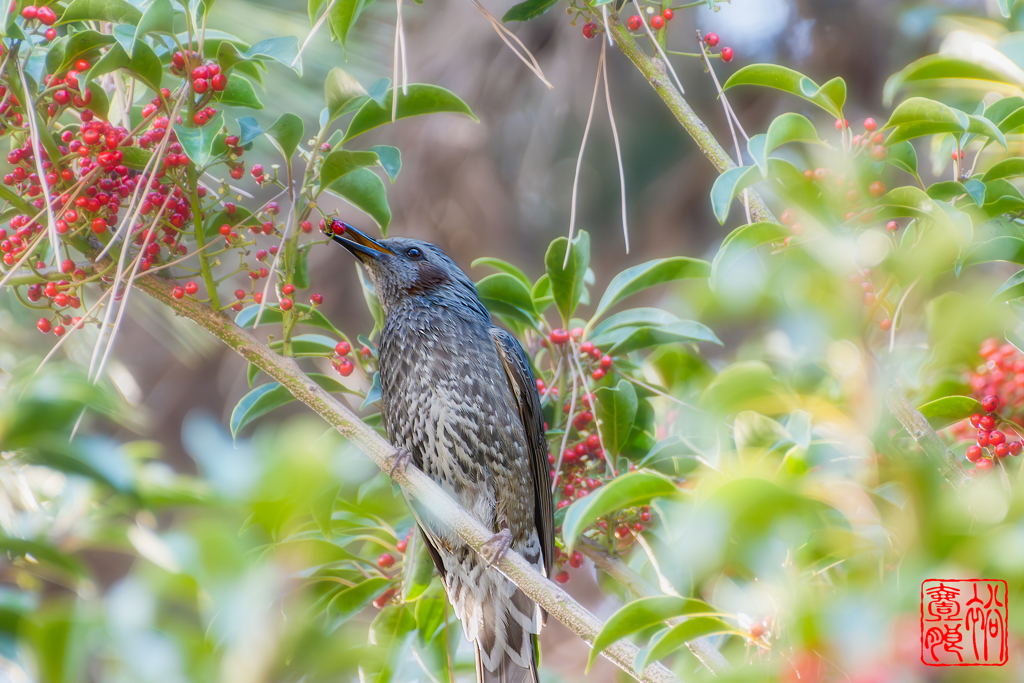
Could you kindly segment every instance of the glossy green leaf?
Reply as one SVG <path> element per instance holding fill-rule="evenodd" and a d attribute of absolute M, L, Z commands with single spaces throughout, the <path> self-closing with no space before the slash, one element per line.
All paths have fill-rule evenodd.
<path fill-rule="evenodd" d="M 294 113 L 285 113 L 279 117 L 271 127 L 266 130 L 266 135 L 272 139 L 278 149 L 286 160 L 291 159 L 303 137 L 304 129 L 302 119 Z"/>
<path fill-rule="evenodd" d="M 414 545 L 413 554 L 407 551 L 405 555 L 405 563 L 403 571 L 402 600 L 407 601 L 416 600 L 422 596 L 429 587 L 435 571 L 435 567 L 423 539 L 416 532 L 415 539 L 410 541 L 410 545 Z"/>
<path fill-rule="evenodd" d="M 60 43 L 52 45 L 46 56 L 46 68 L 49 73 L 62 74 L 73 67 L 77 60 L 87 57 L 90 53 L 115 42 L 114 37 L 91 30 L 84 30 L 59 39 Z"/>
<path fill-rule="evenodd" d="M 926 123 L 946 127 L 942 130 L 966 131 L 970 123 L 967 115 L 956 109 L 937 101 L 921 97 L 914 97 L 906 100 L 897 107 L 882 130 L 902 126 Z"/>
<path fill-rule="evenodd" d="M 579 499 L 566 508 L 566 512 L 562 527 L 562 536 L 568 552 L 571 553 L 580 534 L 597 519 L 623 508 L 647 504 L 654 498 L 674 495 L 677 491 L 675 484 L 669 479 L 661 475 L 643 471 L 635 471 L 615 478 L 586 497 Z"/>
<path fill-rule="evenodd" d="M 987 187 L 979 178 L 968 178 L 964 183 L 964 187 L 967 192 L 979 207 L 985 203 L 985 199 Z"/>
<path fill-rule="evenodd" d="M 782 400 L 787 394 L 785 389 L 775 377 L 770 367 L 761 361 L 741 361 L 731 365 L 724 370 L 707 386 L 701 398 L 701 406 L 710 412 L 722 415 L 734 414 L 749 409 L 757 410 L 764 414 L 773 414 L 786 403 Z"/>
<path fill-rule="evenodd" d="M 235 73 L 228 75 L 228 82 L 226 87 L 223 91 L 216 94 L 214 99 L 224 106 L 240 107 L 258 110 L 265 108 L 249 80 Z"/>
<path fill-rule="evenodd" d="M 339 339 L 317 334 L 295 335 L 292 339 L 292 351 L 297 356 L 332 356 Z M 270 349 L 280 350 L 283 346 L 283 340 L 276 340 L 269 344 Z M 342 391 L 348 394 L 353 392 L 339 383 L 340 389 L 335 388 L 329 390 L 333 391 Z"/>
<path fill-rule="evenodd" d="M 759 246 L 773 242 L 780 242 L 793 233 L 787 228 L 777 223 L 759 222 L 739 227 L 726 237 L 718 251 L 711 265 L 710 280 L 711 286 L 716 288 L 721 285 L 722 279 L 744 255 Z"/>
<path fill-rule="evenodd" d="M 524 22 L 533 19 L 542 15 L 556 5 L 558 0 L 527 0 L 511 7 L 502 17 L 502 22 L 517 21 Z"/>
<path fill-rule="evenodd" d="M 137 8 L 125 0 L 72 0 L 58 20 L 56 25 L 66 24 L 73 21 L 105 21 L 117 24 L 128 24 L 137 25 L 143 16 Z"/>
<path fill-rule="evenodd" d="M 750 185 L 763 179 L 763 175 L 758 166 L 744 166 L 729 169 L 723 173 L 715 180 L 711 192 L 711 200 L 714 213 L 719 222 L 723 224 L 728 216 L 731 203 L 742 190 Z"/>
<path fill-rule="evenodd" d="M 786 113 L 776 118 L 768 128 L 766 139 L 765 154 L 769 155 L 781 146 L 791 142 L 800 142 L 816 144 L 825 144 L 818 136 L 816 129 L 809 119 L 797 113 Z"/>
<path fill-rule="evenodd" d="M 275 381 L 260 386 L 252 390 L 244 396 L 234 408 L 230 420 L 230 427 L 233 436 L 237 437 L 239 431 L 254 420 L 268 413 L 274 409 L 295 400 L 294 396 L 284 387 Z M 312 373 L 305 376 L 327 391 L 352 393 L 336 380 L 321 374 Z"/>
<path fill-rule="evenodd" d="M 878 200 L 877 205 L 880 209 L 877 214 L 881 218 L 907 216 L 932 220 L 945 228 L 960 241 L 965 244 L 970 243 L 972 230 L 970 218 L 945 202 L 936 202 L 923 191 L 916 187 L 902 186 L 889 192 Z"/>
<path fill-rule="evenodd" d="M 599 318 L 612 306 L 634 294 L 655 285 L 691 278 L 707 278 L 711 272 L 711 267 L 706 261 L 684 257 L 671 257 L 650 261 L 627 269 L 618 274 L 609 284 L 596 308 L 593 318 Z"/>
<path fill-rule="evenodd" d="M 329 186 L 339 178 L 355 170 L 376 165 L 379 159 L 376 153 L 363 151 L 350 151 L 342 149 L 331 151 L 324 159 L 320 169 L 320 186 L 324 188 Z"/>
<path fill-rule="evenodd" d="M 475 260 L 471 263 L 471 267 L 475 268 L 479 266 L 489 266 L 499 271 L 513 276 L 522 282 L 526 287 L 532 291 L 532 284 L 523 271 L 516 266 L 506 261 L 491 257 L 483 257 Z"/>
<path fill-rule="evenodd" d="M 213 148 L 215 139 L 220 132 L 223 122 L 223 114 L 219 113 L 203 127 L 187 127 L 178 123 L 173 123 L 173 128 L 185 154 L 196 164 L 201 168 L 207 166 L 213 158 Z"/>
<path fill-rule="evenodd" d="M 303 317 L 298 323 L 302 325 L 307 325 L 332 332 L 339 337 L 345 338 L 344 334 L 334 326 L 319 310 L 314 310 L 310 317 Z M 239 312 L 235 318 L 235 323 L 240 327 L 244 328 L 251 327 L 256 320 L 260 305 L 250 305 Z M 261 325 L 273 324 L 277 325 L 283 322 L 282 312 L 277 308 L 269 305 L 264 308 L 263 313 L 259 320 Z M 301 304 L 295 303 L 293 309 L 300 312 L 305 316 L 309 316 L 311 307 L 307 304 Z"/>
<path fill-rule="evenodd" d="M 330 542 L 333 536 L 332 517 L 335 504 L 341 489 L 337 486 L 333 486 L 327 491 L 311 503 L 311 512 L 315 522 L 326 540 Z"/>
<path fill-rule="evenodd" d="M 152 90 L 159 91 L 162 80 L 163 67 L 158 56 L 146 42 L 142 41 L 137 43 L 130 58 L 120 44 L 113 44 L 104 56 L 89 69 L 84 78 L 80 78 L 80 83 L 87 83 L 102 75 L 120 69 L 126 70 Z"/>
<path fill-rule="evenodd" d="M 824 109 L 836 119 L 842 118 L 842 108 L 845 104 L 846 88 L 842 79 L 833 79 L 821 87 L 797 71 L 776 64 L 754 64 L 742 68 L 731 76 L 723 86 L 723 90 L 742 85 L 758 85 L 783 90 L 813 103 Z"/>
<path fill-rule="evenodd" d="M 247 116 L 238 118 L 240 143 L 243 147 L 251 142 L 260 136 L 264 134 L 264 131 L 255 118 Z"/>
<path fill-rule="evenodd" d="M 635 421 L 638 405 L 636 391 L 631 383 L 622 379 L 615 388 L 601 387 L 595 391 L 595 415 L 600 429 L 603 446 L 608 454 L 613 457 L 619 454 Z"/>
<path fill-rule="evenodd" d="M 964 266 L 1000 261 L 1009 262 L 1024 265 L 1024 239 L 1017 237 L 1003 235 L 981 242 L 974 243 L 964 256 L 963 261 Z"/>
<path fill-rule="evenodd" d="M 986 183 L 993 180 L 1024 176 L 1024 158 L 1018 157 L 1012 157 L 1000 161 L 989 168 L 982 177 L 982 181 Z"/>
<path fill-rule="evenodd" d="M 396 147 L 385 145 L 376 145 L 369 148 L 369 151 L 377 154 L 378 158 L 378 162 L 387 174 L 393 185 L 401 169 L 401 151 Z"/>
<path fill-rule="evenodd" d="M 327 190 L 341 197 L 352 205 L 368 214 L 378 225 L 385 236 L 391 219 L 391 212 L 387 202 L 386 187 L 380 177 L 368 169 L 362 168 L 348 173 L 332 183 Z"/>
<path fill-rule="evenodd" d="M 682 647 L 688 642 L 698 638 L 721 633 L 735 633 L 742 636 L 736 629 L 720 619 L 712 617 L 693 617 L 657 634 L 651 641 L 635 664 L 636 668 L 642 671 L 652 662 L 661 659 Z"/>
<path fill-rule="evenodd" d="M 1007 301 L 1024 297 L 1024 269 L 1016 273 L 1006 280 L 996 292 L 991 299 L 997 301 Z"/>
<path fill-rule="evenodd" d="M 126 51 L 132 56 L 134 52 L 134 45 L 143 42 L 144 37 L 152 33 L 174 34 L 174 13 L 170 0 L 156 0 L 146 9 L 136 28 L 132 48 Z"/>
<path fill-rule="evenodd" d="M 963 184 L 957 181 L 942 181 L 934 183 L 928 187 L 927 192 L 928 196 L 939 201 L 948 201 L 960 196 L 967 194 L 967 189 Z"/>
<path fill-rule="evenodd" d="M 301 60 L 295 62 L 299 51 L 298 39 L 293 36 L 267 38 L 251 46 L 243 55 L 248 59 L 254 59 L 261 60 L 270 59 L 278 62 L 295 71 L 301 77 L 302 69 Z"/>
<path fill-rule="evenodd" d="M 976 413 L 985 414 L 986 412 L 978 401 L 971 397 L 965 396 L 948 396 L 923 404 L 918 409 L 928 420 L 934 429 L 942 429 L 967 418 Z"/>
<path fill-rule="evenodd" d="M 584 287 L 584 277 L 590 261 L 590 237 L 586 231 L 580 231 L 570 243 L 566 237 L 557 238 L 550 244 L 545 256 L 545 264 L 553 299 L 564 321 L 568 322 L 579 303 Z M 566 253 L 568 249 L 569 256 L 566 264 Z"/>
<path fill-rule="evenodd" d="M 709 342 L 721 345 L 721 342 L 709 327 L 695 321 L 683 320 L 658 327 L 621 327 L 602 335 L 602 345 L 607 346 L 606 352 L 616 356 L 651 347 L 675 343 L 688 343 Z"/>
<path fill-rule="evenodd" d="M 328 9 L 328 19 L 332 36 L 341 43 L 343 50 L 347 49 L 347 42 L 349 33 L 367 4 L 367 0 L 336 0 L 332 7 Z"/>
<path fill-rule="evenodd" d="M 536 326 L 538 317 L 533 301 L 530 290 L 526 284 L 514 276 L 507 273 L 499 273 L 485 277 L 476 284 L 476 289 L 481 300 L 489 311 L 495 314 L 510 316 L 518 319 L 528 326 Z"/>
<path fill-rule="evenodd" d="M 628 603 L 615 612 L 604 624 L 594 640 L 587 664 L 588 670 L 602 651 L 615 642 L 670 619 L 694 614 L 715 613 L 714 607 L 703 601 L 675 596 L 652 596 L 638 599 Z"/>
<path fill-rule="evenodd" d="M 362 581 L 354 586 L 344 588 L 330 601 L 328 609 L 328 630 L 333 631 L 365 608 L 378 596 L 388 589 L 393 581 L 385 577 L 373 577 Z"/>
<path fill-rule="evenodd" d="M 637 308 L 626 310 L 611 316 L 600 323 L 586 336 L 586 340 L 590 341 L 599 347 L 604 348 L 610 340 L 606 341 L 606 334 L 624 327 L 634 328 L 638 327 L 661 326 L 679 322 L 679 318 L 669 312 L 654 308 Z"/>
<path fill-rule="evenodd" d="M 356 79 L 341 67 L 333 67 L 325 80 L 325 100 L 327 105 L 330 122 L 345 113 L 347 105 L 363 97 L 368 97 L 368 93 Z"/>
<path fill-rule="evenodd" d="M 979 116 L 969 115 L 968 118 L 970 122 L 967 129 L 971 134 L 987 137 L 991 140 L 999 143 L 1005 149 L 1007 145 L 1004 135 L 996 125 L 984 117 Z"/>
<path fill-rule="evenodd" d="M 767 134 L 758 134 L 753 136 L 748 140 L 747 149 L 749 155 L 753 160 L 762 175 L 767 173 Z"/>
<path fill-rule="evenodd" d="M 973 86 L 986 90 L 999 89 L 999 86 L 1010 82 L 1006 75 L 993 68 L 988 68 L 980 63 L 944 54 L 937 54 L 924 57 L 913 62 L 888 78 L 883 90 L 883 101 L 886 106 L 890 105 L 899 89 L 909 83 L 930 86 L 939 81 L 956 78 L 959 86 L 967 85 L 963 81 L 977 81 Z"/>
<path fill-rule="evenodd" d="M 447 112 L 465 114 L 475 121 L 479 121 L 466 103 L 453 93 L 438 86 L 422 84 L 411 84 L 408 88 L 408 95 L 402 94 L 399 98 L 396 119 L 400 119 L 434 113 Z M 352 119 L 343 141 L 348 141 L 368 131 L 392 122 L 392 99 L 396 90 L 393 88 L 387 91 L 383 104 L 371 99 L 363 104 Z"/>
<path fill-rule="evenodd" d="M 893 144 L 888 147 L 885 162 L 890 164 L 913 175 L 916 179 L 918 176 L 918 161 L 916 151 L 912 143 L 908 141 L 903 141 Z"/>

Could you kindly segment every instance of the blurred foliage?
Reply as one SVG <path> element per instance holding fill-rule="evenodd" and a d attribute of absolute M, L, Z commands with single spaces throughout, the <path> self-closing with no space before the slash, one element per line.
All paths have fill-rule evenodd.
<path fill-rule="evenodd" d="M 722 679 L 804 681 L 1018 680 L 1020 673 L 1024 519 L 1019 430 L 1024 418 L 1023 267 L 1024 68 L 1019 15 L 1002 2 L 990 16 L 951 16 L 930 23 L 943 45 L 892 75 L 877 99 L 895 107 L 886 121 L 846 122 L 847 86 L 841 77 L 818 82 L 779 64 L 747 64 L 722 81 L 723 97 L 764 86 L 784 93 L 790 108 L 748 138 L 739 165 L 716 180 L 707 204 L 723 225 L 752 188 L 763 194 L 782 220 L 736 226 L 706 260 L 669 255 L 616 272 L 601 273 L 588 231 L 553 240 L 537 263 L 517 265 L 488 254 L 473 264 L 481 297 L 499 322 L 520 336 L 540 378 L 556 493 L 559 545 L 554 579 L 565 584 L 585 566 L 581 548 L 618 558 L 669 595 L 643 599 L 602 573 L 601 590 L 625 605 L 609 619 L 598 647 L 628 636 L 643 647 L 636 667 L 663 657 L 685 680 L 710 679 L 683 645 L 708 635 L 735 667 Z M 247 41 L 204 25 L 210 3 L 53 2 L 54 23 L 20 0 L 4 25 L 7 67 L 3 134 L 11 140 L 3 273 L 12 275 L 0 320 L 0 551 L 0 672 L 16 681 L 448 680 L 473 677 L 472 659 L 408 511 L 388 479 L 324 424 L 307 417 L 272 418 L 293 397 L 254 368 L 227 425 L 197 409 L 184 418 L 181 432 L 190 467 L 170 468 L 162 444 L 146 439 L 148 417 L 115 355 L 105 374 L 95 360 L 114 335 L 103 334 L 130 295 L 103 296 L 141 271 L 162 269 L 185 285 L 172 296 L 236 313 L 240 326 L 263 325 L 274 351 L 296 358 L 320 386 L 351 399 L 371 425 L 379 426 L 375 341 L 382 315 L 370 283 L 359 280 L 375 326 L 362 331 L 325 315 L 315 293 L 302 305 L 294 292 L 308 289 L 312 225 L 328 193 L 360 209 L 386 232 L 392 216 L 386 190 L 403 168 L 399 148 L 349 141 L 401 118 L 439 113 L 475 118 L 471 104 L 437 85 L 360 81 L 343 68 L 304 70 L 296 37 Z M 999 578 L 1009 582 L 1009 665 L 985 671 L 924 668 L 919 647 L 920 584 L 927 578 Z M 112 237 L 120 204 L 84 205 L 67 232 L 32 214 L 44 207 L 33 165 L 46 154 L 71 173 L 46 183 L 69 194 L 84 188 L 92 172 L 63 143 L 84 143 L 90 115 L 126 126 L 93 162 L 135 202 L 148 160 L 161 164 L 159 187 L 132 240 Z M 901 386 L 973 474 L 967 486 L 953 487 L 885 407 L 884 393 Z M 357 59 L 364 2 L 309 2 L 309 18 Z M 263 78 L 300 80 L 318 103 L 303 120 L 278 100 L 260 117 Z M 181 331 L 163 308 L 138 305 L 181 355 L 205 353 L 207 342 Z M 242 179 L 244 171 L 278 195 L 263 204 L 224 180 L 199 189 L 201 174 Z M 68 359 L 41 364 L 31 325 L 67 341 Z M 569 13 L 603 41 L 605 3 L 572 3 Z M 504 15 L 511 21 L 534 20 L 555 4 L 529 0 Z M 548 649 L 542 678 L 582 677 Z M 181 50 L 203 33 L 200 77 Z M 664 43 L 667 5 L 651 5 L 648 17 Z M 709 35 L 701 49 L 708 60 L 730 56 Z M 121 261 L 112 275 L 97 254 L 107 246 Z M 52 248 L 77 257 L 66 271 Z M 120 110 L 126 82 L 135 98 Z M 172 238 L 147 249 L 157 231 Z"/>

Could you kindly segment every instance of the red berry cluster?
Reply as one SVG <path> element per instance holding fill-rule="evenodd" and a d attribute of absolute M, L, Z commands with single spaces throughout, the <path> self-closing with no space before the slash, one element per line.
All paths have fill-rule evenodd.
<path fill-rule="evenodd" d="M 635 540 L 636 535 L 643 531 L 645 526 L 650 524 L 652 518 L 649 506 L 641 506 L 621 511 L 611 520 L 606 519 L 598 520 L 592 528 L 599 529 L 606 538 L 614 539 L 610 542 L 614 547 L 615 552 L 620 552 L 629 548 Z M 569 554 L 556 545 L 554 550 L 553 567 L 554 579 L 561 584 L 567 583 L 570 579 L 566 566 L 577 569 L 582 566 L 584 558 L 581 552 L 575 551 Z"/>
<path fill-rule="evenodd" d="M 50 27 L 56 22 L 57 18 L 56 14 L 52 8 L 47 6 L 40 7 L 32 5 L 27 5 L 22 10 L 21 15 L 25 21 L 23 26 L 23 30 L 30 31 L 36 29 L 40 29 L 45 26 L 44 36 L 47 41 L 53 40 L 57 34 L 56 30 Z M 13 2 L 11 8 L 13 11 L 14 6 Z"/>
<path fill-rule="evenodd" d="M 974 414 L 969 419 L 970 425 L 978 430 L 975 444 L 968 447 L 966 453 L 967 460 L 975 465 L 975 472 L 982 473 L 993 469 L 995 459 L 1021 455 L 1022 447 L 1019 435 L 1015 431 L 1010 435 L 1017 438 L 1012 441 L 1008 441 L 1006 433 L 996 428 L 1002 419 L 996 414 L 1001 401 L 994 395 L 984 396 L 981 402 L 986 414 Z"/>
<path fill-rule="evenodd" d="M 341 375 L 345 377 L 351 375 L 354 369 L 354 365 L 352 361 L 346 357 L 351 353 L 351 345 L 346 341 L 340 341 L 335 348 L 335 356 L 332 360 L 332 364 L 335 370 Z"/>
<path fill-rule="evenodd" d="M 667 8 L 659 14 L 652 15 L 649 21 L 650 27 L 654 30 L 661 30 L 666 26 L 666 22 L 670 21 L 674 16 L 674 10 Z M 640 15 L 633 15 L 627 21 L 627 28 L 631 31 L 638 31 L 642 29 L 643 25 L 643 21 Z"/>
<path fill-rule="evenodd" d="M 714 48 L 720 43 L 720 38 L 717 34 L 712 32 L 705 35 L 704 41 L 709 47 Z M 734 56 L 734 50 L 730 47 L 722 47 L 720 51 L 720 57 L 725 62 L 730 62 Z"/>
<path fill-rule="evenodd" d="M 983 362 L 970 375 L 969 384 L 975 397 L 982 401 L 983 405 L 988 398 L 996 399 L 996 405 L 1004 408 L 1003 418 L 1020 425 L 1024 423 L 1024 355 L 1013 345 L 1006 343 L 1000 344 L 999 340 L 991 338 L 984 341 L 978 351 Z"/>
<path fill-rule="evenodd" d="M 213 61 L 204 61 L 197 52 L 192 51 L 187 53 L 175 52 L 172 57 L 171 73 L 177 75 L 189 74 L 191 78 L 191 90 L 196 96 L 194 103 L 195 111 L 193 122 L 198 126 L 205 125 L 217 113 L 213 107 L 206 106 L 216 92 L 222 92 L 227 88 L 228 80 L 226 76 L 220 73 L 220 67 Z"/>
<path fill-rule="evenodd" d="M 27 297 L 29 301 L 34 303 L 46 298 L 47 306 L 51 311 L 51 317 L 41 317 L 37 322 L 37 328 L 44 334 L 52 331 L 57 336 L 61 336 L 66 333 L 67 326 L 76 327 L 80 326 L 82 320 L 80 316 L 72 316 L 69 311 L 80 309 L 81 305 L 79 283 L 85 279 L 85 273 L 79 269 L 74 271 L 72 277 L 76 283 L 65 280 L 29 285 L 27 289 Z M 74 263 L 67 260 L 61 270 L 67 272 L 74 268 Z"/>
<path fill-rule="evenodd" d="M 589 341 L 580 342 L 583 334 L 583 329 L 578 327 L 570 331 L 561 328 L 553 329 L 549 336 L 550 343 L 556 346 L 564 346 L 572 339 L 579 342 L 580 360 L 583 367 L 590 370 L 591 377 L 596 381 L 602 380 L 614 363 L 614 359 L 609 355 L 602 354 L 601 350 Z M 543 343 L 547 345 L 547 339 Z"/>
<path fill-rule="evenodd" d="M 373 606 L 378 609 L 383 609 L 399 591 L 399 587 L 395 587 L 388 589 L 379 595 L 373 602 Z M 377 559 L 377 565 L 382 569 L 390 569 L 395 565 L 396 559 L 391 553 L 384 552 Z M 404 554 L 416 527 L 411 527 L 408 532 L 404 540 L 399 540 L 396 545 L 397 552 Z"/>

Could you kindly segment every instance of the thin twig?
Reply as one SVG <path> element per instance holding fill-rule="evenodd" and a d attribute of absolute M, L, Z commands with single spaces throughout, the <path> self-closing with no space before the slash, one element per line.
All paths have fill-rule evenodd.
<path fill-rule="evenodd" d="M 15 58 L 24 96 L 26 100 L 24 104 L 32 138 L 32 146 L 40 184 L 42 189 L 48 223 L 47 231 L 55 263 L 60 261 L 59 238 L 56 228 L 56 221 L 53 211 L 49 185 L 43 165 L 42 152 L 40 140 L 40 133 L 37 121 L 35 103 L 31 97 L 22 64 L 20 59 Z M 57 160 L 50 160 L 55 164 Z"/>
<path fill-rule="evenodd" d="M 473 5 L 482 13 L 500 37 L 519 59 L 550 89 L 555 88 L 545 77 L 538 62 L 517 36 L 505 27 L 477 0 L 470 0 Z M 515 41 L 523 51 L 522 54 L 510 41 Z"/>
<path fill-rule="evenodd" d="M 294 68 L 301 58 L 302 54 L 310 42 L 328 17 L 330 12 L 337 0 L 331 0 L 331 1 L 327 8 L 313 26 L 310 32 L 307 36 L 290 65 L 291 68 Z"/>
<path fill-rule="evenodd" d="M 562 266 L 563 270 L 567 267 L 571 251 L 571 243 L 573 238 L 577 207 L 577 194 L 582 162 L 591 125 L 599 86 L 601 81 L 601 76 L 605 55 L 604 47 L 602 43 L 602 50 L 600 54 L 598 67 L 592 99 L 577 161 L 571 198 L 571 207 L 569 233 L 568 239 L 570 243 L 566 248 L 565 258 Z"/>
<path fill-rule="evenodd" d="M 643 25 L 647 33 L 672 77 L 677 87 L 680 94 L 685 94 L 685 91 L 675 71 L 663 49 L 653 33 L 643 12 L 637 0 L 632 0 Z"/>
<path fill-rule="evenodd" d="M 620 181 L 622 221 L 625 246 L 625 251 L 628 255 L 630 249 L 627 213 L 625 179 L 621 148 L 613 111 L 608 83 L 607 70 L 607 63 L 604 58 L 605 45 L 602 44 L 601 70 L 604 83 L 604 89 L 617 160 Z M 601 7 L 606 10 L 606 5 Z"/>
<path fill-rule="evenodd" d="M 557 488 L 558 476 L 560 472 L 563 456 L 567 445 L 570 428 L 575 408 L 575 404 L 577 393 L 577 386 L 576 375 L 570 371 L 572 379 L 572 389 L 569 410 L 565 425 L 563 437 L 555 465 L 555 476 L 552 482 L 552 494 Z M 561 359 L 558 366 L 561 367 Z"/>

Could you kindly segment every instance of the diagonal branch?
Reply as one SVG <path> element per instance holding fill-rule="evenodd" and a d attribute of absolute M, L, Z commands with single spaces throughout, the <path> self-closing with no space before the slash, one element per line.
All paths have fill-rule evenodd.
<path fill-rule="evenodd" d="M 147 277 L 135 281 L 135 286 L 205 329 L 278 382 L 370 457 L 399 484 L 407 496 L 427 506 L 439 522 L 448 526 L 465 542 L 477 550 L 493 535 L 419 469 L 412 466 L 392 468 L 396 461 L 396 450 L 372 428 L 363 422 L 348 408 L 308 378 L 293 359 L 277 355 L 223 315 L 196 302 L 171 297 L 171 282 L 155 277 Z M 518 553 L 508 550 L 497 564 L 498 568 L 529 597 L 587 642 L 592 642 L 604 624 L 556 584 L 542 575 Z M 639 649 L 631 643 L 619 641 L 601 654 L 632 677 L 647 683 L 681 683 L 680 679 L 660 663 L 651 664 L 639 675 L 633 671 L 633 663 Z"/>

